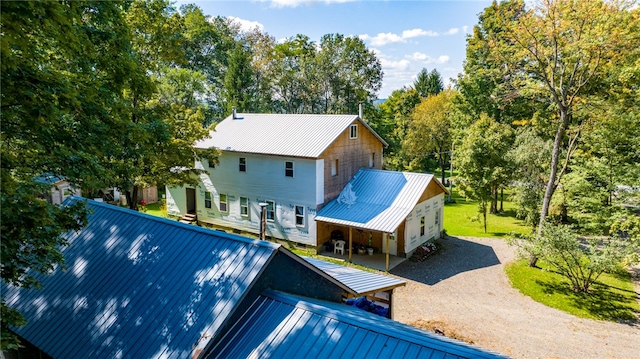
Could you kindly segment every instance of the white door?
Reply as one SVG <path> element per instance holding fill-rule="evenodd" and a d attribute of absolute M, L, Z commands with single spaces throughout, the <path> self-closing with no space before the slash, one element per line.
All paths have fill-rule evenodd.
<path fill-rule="evenodd" d="M 384 233 L 383 236 L 383 253 L 387 253 L 387 252 L 391 255 L 397 255 L 397 232 L 395 232 L 391 234 Z M 388 243 L 388 251 L 387 248 L 387 241 Z"/>

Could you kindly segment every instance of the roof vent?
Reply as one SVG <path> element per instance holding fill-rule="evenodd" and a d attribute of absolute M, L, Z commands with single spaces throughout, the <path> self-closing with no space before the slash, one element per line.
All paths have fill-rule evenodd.
<path fill-rule="evenodd" d="M 363 119 L 363 104 L 361 103 L 359 103 L 359 117 L 362 121 Z"/>
<path fill-rule="evenodd" d="M 236 109 L 234 106 L 232 109 L 232 119 L 235 120 L 236 120 L 237 116 L 236 118 Z"/>

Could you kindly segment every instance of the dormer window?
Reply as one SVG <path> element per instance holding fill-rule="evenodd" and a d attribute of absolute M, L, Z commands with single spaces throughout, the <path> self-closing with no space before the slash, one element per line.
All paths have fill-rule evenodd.
<path fill-rule="evenodd" d="M 358 125 L 356 124 L 352 124 L 350 127 L 350 139 L 356 139 L 358 135 Z"/>

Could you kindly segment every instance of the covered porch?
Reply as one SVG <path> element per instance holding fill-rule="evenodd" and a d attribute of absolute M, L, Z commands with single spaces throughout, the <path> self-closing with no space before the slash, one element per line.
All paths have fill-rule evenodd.
<path fill-rule="evenodd" d="M 371 255 L 354 253 L 350 262 L 359 265 L 381 271 L 389 271 L 403 262 L 409 258 L 407 258 L 394 255 L 389 255 L 388 270 L 387 268 L 386 253 L 375 252 Z M 342 254 L 324 250 L 319 253 L 318 255 L 348 262 L 349 260 L 348 253 Z"/>

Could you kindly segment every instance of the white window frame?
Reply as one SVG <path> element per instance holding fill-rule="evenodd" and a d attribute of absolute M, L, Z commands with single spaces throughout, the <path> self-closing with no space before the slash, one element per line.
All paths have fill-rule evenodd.
<path fill-rule="evenodd" d="M 375 152 L 371 152 L 369 158 L 369 167 L 371 168 L 375 167 Z"/>
<path fill-rule="evenodd" d="M 358 125 L 356 124 L 351 124 L 350 127 L 350 139 L 357 139 L 358 135 Z"/>
<path fill-rule="evenodd" d="M 240 157 L 239 160 L 239 171 L 242 172 L 246 172 L 246 157 Z"/>
<path fill-rule="evenodd" d="M 440 223 L 439 224 L 440 218 L 440 211 L 439 209 L 435 211 L 435 225 L 439 225 Z"/>
<path fill-rule="evenodd" d="M 295 205 L 294 208 L 295 222 L 297 227 L 304 227 L 305 225 L 305 206 L 297 205 Z M 298 214 L 298 211 L 299 207 L 302 211 L 302 214 Z M 298 219 L 300 218 L 301 219 L 301 223 L 298 223 Z"/>
<path fill-rule="evenodd" d="M 212 207 L 212 199 L 213 195 L 211 192 L 205 191 L 204 198 L 204 202 L 205 208 L 207 208 L 211 209 Z"/>
<path fill-rule="evenodd" d="M 220 212 L 227 213 L 228 213 L 228 198 L 227 194 L 219 194 L 219 208 Z M 223 198 L 224 196 L 224 200 L 223 202 Z M 223 210 L 223 206 L 224 204 L 224 208 Z"/>
<path fill-rule="evenodd" d="M 240 197 L 240 202 L 239 200 L 240 206 L 240 215 L 243 217 L 248 217 L 249 215 L 249 199 L 246 197 Z M 244 206 L 243 204 L 244 201 Z"/>
<path fill-rule="evenodd" d="M 266 214 L 265 213 L 266 220 L 270 222 L 274 222 L 275 220 L 276 210 L 276 206 L 275 201 L 268 200 L 266 201 L 267 205 L 265 208 Z M 271 219 L 269 215 L 271 211 L 271 217 Z M 269 208 L 271 205 L 271 210 Z"/>
<path fill-rule="evenodd" d="M 285 161 L 285 177 L 288 177 L 293 178 L 294 176 L 294 166 L 295 166 L 293 161 Z M 291 164 L 291 167 L 289 168 L 288 169 L 288 164 Z M 288 174 L 288 172 L 289 170 L 291 175 Z"/>

